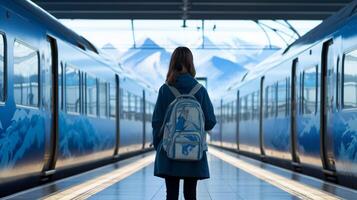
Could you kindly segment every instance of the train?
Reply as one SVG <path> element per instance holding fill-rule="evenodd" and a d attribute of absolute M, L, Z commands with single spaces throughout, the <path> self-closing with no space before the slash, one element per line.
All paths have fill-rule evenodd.
<path fill-rule="evenodd" d="M 212 131 L 210 143 L 215 146 L 221 147 L 299 172 L 311 175 L 357 189 L 357 1 L 354 1 L 284 49 L 278 52 L 256 66 L 243 77 L 239 82 L 228 89 L 225 95 L 215 109 L 219 123 Z"/>
<path fill-rule="evenodd" d="M 131 75 L 124 72 L 117 63 L 111 60 L 86 39 L 67 28 L 46 12 L 30 1 L 13 0 L 11 1 L 1 1 L 0 6 L 0 197 L 52 180 L 93 168 L 97 166 L 116 161 L 137 153 L 141 153 L 152 149 L 151 145 L 152 137 L 151 119 L 157 94 L 155 90 L 151 89 Z"/>

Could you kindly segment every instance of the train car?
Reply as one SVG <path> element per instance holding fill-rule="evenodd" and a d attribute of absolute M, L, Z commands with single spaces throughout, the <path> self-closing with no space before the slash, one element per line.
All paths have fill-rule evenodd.
<path fill-rule="evenodd" d="M 238 148 L 237 139 L 237 123 L 236 119 L 237 115 L 237 95 L 233 93 L 227 93 L 221 102 L 222 106 L 221 107 L 221 114 L 220 118 L 219 123 L 221 123 L 221 127 L 218 126 L 223 134 L 221 136 L 221 140 L 222 144 L 221 145 L 226 148 L 236 149 Z"/>
<path fill-rule="evenodd" d="M 238 147 L 231 147 L 232 149 L 241 153 L 260 157 L 265 161 L 319 177 L 334 181 L 353 188 L 357 188 L 357 75 L 357 1 L 354 1 L 292 44 L 286 49 L 280 52 L 258 65 L 238 84 L 230 92 L 237 94 L 239 116 L 235 119 L 238 123 L 237 133 L 238 137 Z M 224 135 L 232 135 L 220 129 L 219 137 L 212 137 L 212 144 L 222 146 Z M 219 127 L 226 122 L 221 120 Z M 255 96 L 260 96 L 258 103 Z M 222 105 L 217 109 L 223 109 Z"/>
<path fill-rule="evenodd" d="M 221 135 L 222 131 L 221 130 L 222 123 L 219 121 L 221 121 L 220 106 L 219 106 L 214 109 L 215 110 L 216 120 L 217 122 L 213 129 L 209 132 L 207 137 L 208 143 L 217 146 L 222 146 L 222 142 Z"/>
<path fill-rule="evenodd" d="M 152 107 L 156 93 L 118 70 L 118 64 L 107 59 L 87 40 L 68 29 L 47 13 L 29 1 L 15 0 L 13 1 L 1 1 L 0 6 L 0 155 L 0 197 L 41 183 L 81 171 L 150 149 L 151 137 L 150 126 Z"/>

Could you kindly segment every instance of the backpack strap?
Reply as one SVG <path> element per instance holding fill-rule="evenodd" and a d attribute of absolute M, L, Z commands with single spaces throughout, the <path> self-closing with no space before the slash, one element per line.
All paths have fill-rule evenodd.
<path fill-rule="evenodd" d="M 189 95 L 193 96 L 201 89 L 202 85 L 199 83 L 197 83 L 194 88 L 190 91 Z"/>
<path fill-rule="evenodd" d="M 165 84 L 169 87 L 170 91 L 173 93 L 176 98 L 180 96 L 181 96 L 181 94 L 175 87 L 171 86 L 166 82 Z"/>

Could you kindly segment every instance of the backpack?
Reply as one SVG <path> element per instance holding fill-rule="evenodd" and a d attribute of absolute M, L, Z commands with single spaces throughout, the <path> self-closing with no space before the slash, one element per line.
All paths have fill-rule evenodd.
<path fill-rule="evenodd" d="M 169 105 L 165 115 L 163 126 L 161 128 L 161 133 L 163 133 L 163 147 L 167 154 L 167 157 L 174 160 L 187 161 L 200 161 L 203 155 L 203 152 L 207 150 L 206 135 L 204 128 L 204 115 L 200 104 L 194 96 L 202 86 L 199 82 L 190 92 L 189 94 L 182 94 L 175 88 L 166 83 L 170 90 L 176 97 L 174 101 Z"/>

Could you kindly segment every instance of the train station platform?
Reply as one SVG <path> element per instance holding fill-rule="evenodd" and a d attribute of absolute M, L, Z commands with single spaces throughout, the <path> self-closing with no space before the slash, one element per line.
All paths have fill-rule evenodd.
<path fill-rule="evenodd" d="M 198 186 L 197 196 L 199 200 L 220 200 L 245 199 L 249 200 L 256 199 L 357 199 L 357 191 L 284 169 L 223 150 L 212 147 L 210 147 L 208 156 L 211 175 L 210 179 L 199 181 Z M 5 198 L 6 199 L 44 199 L 48 200 L 53 199 L 91 199 L 110 200 L 114 199 L 137 200 L 161 200 L 165 199 L 165 185 L 164 180 L 153 176 L 154 158 L 154 152 L 147 153 L 134 157 L 80 174 L 21 192 Z M 184 199 L 181 190 L 180 195 L 180 199 Z"/>

